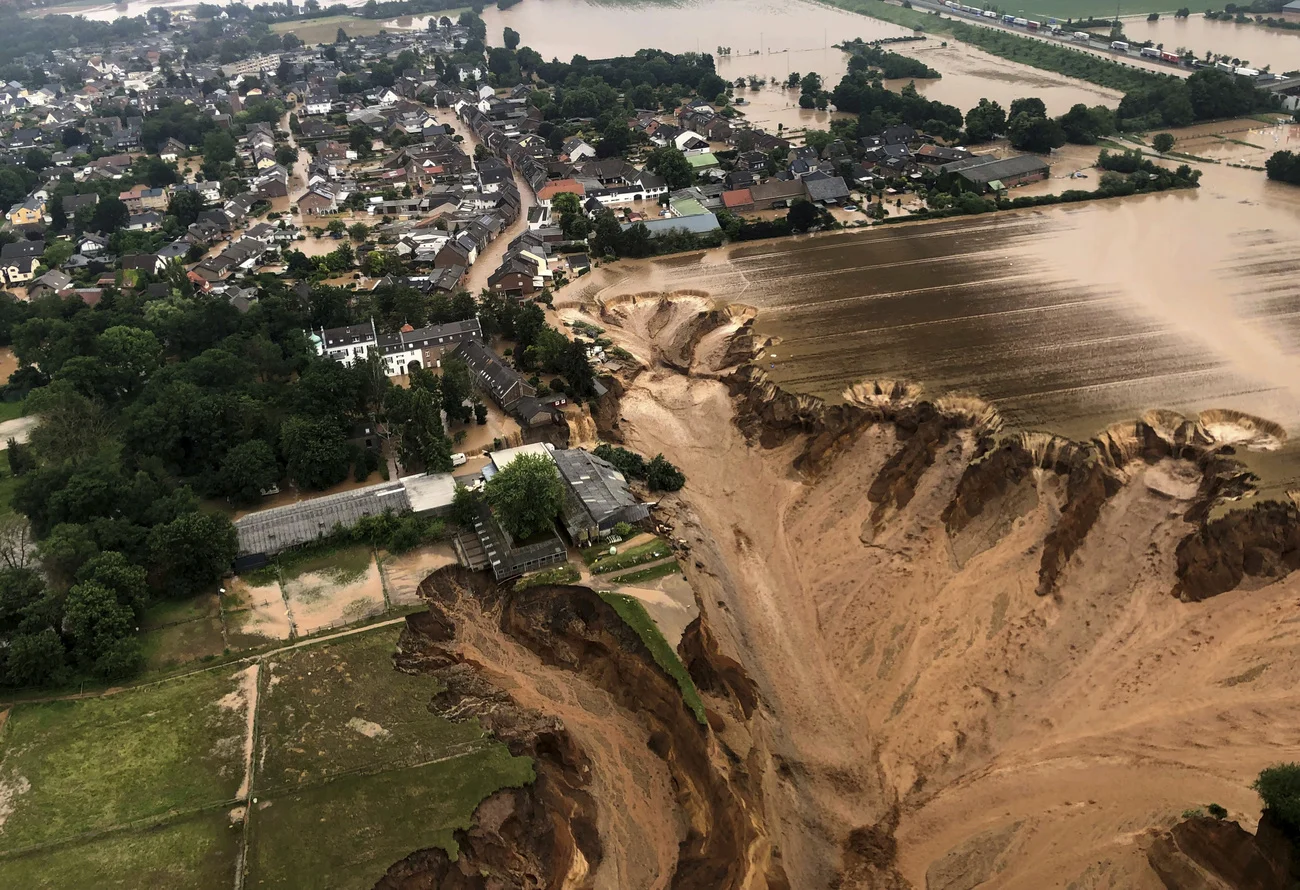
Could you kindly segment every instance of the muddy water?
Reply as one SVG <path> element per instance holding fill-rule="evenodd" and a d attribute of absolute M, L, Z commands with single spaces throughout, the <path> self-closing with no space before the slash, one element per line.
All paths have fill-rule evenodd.
<path fill-rule="evenodd" d="M 502 11 L 492 6 L 483 12 L 491 42 L 506 25 L 520 32 L 524 42 L 548 58 L 570 59 L 576 53 L 595 59 L 630 53 L 649 46 L 675 52 L 716 52 L 719 46 L 731 47 L 731 55 L 716 56 L 718 74 L 729 80 L 752 75 L 783 82 L 789 73 L 816 71 L 830 88 L 845 74 L 846 58 L 833 44 L 858 37 L 869 40 L 908 35 L 910 30 L 871 18 L 806 2 L 745 2 L 741 0 L 702 0 L 674 5 L 649 4 L 634 6 L 591 3 L 586 0 L 529 0 Z M 1075 103 L 1118 105 L 1120 94 L 995 58 L 965 45 L 932 40 L 893 48 L 921 58 L 945 76 L 917 86 L 930 98 L 958 106 L 964 111 L 986 96 L 1008 106 L 1011 100 L 1031 93 L 1042 98 L 1052 113 L 1062 113 Z M 790 126 L 826 126 L 827 114 L 803 111 L 794 106 L 797 96 L 774 90 L 761 93 L 762 106 L 751 115 L 756 123 L 778 121 Z"/>
<path fill-rule="evenodd" d="M 1143 17 L 1124 19 L 1124 32 L 1135 41 L 1149 40 L 1163 44 L 1168 49 L 1188 49 L 1203 59 L 1207 51 L 1241 59 L 1257 69 L 1269 66 L 1278 73 L 1300 67 L 1300 31 L 1273 29 L 1257 25 L 1210 21 L 1198 13 L 1186 19 L 1175 19 L 1167 14 L 1152 24 Z"/>
<path fill-rule="evenodd" d="M 993 401 L 1012 427 L 1046 429 L 1074 436 L 1090 436 L 1110 423 L 1158 406 L 1189 412 L 1212 407 L 1235 408 L 1279 421 L 1295 436 L 1300 434 L 1300 246 L 1293 237 L 1300 222 L 1300 190 L 1267 182 L 1262 173 L 1210 165 L 1200 190 L 802 239 L 737 245 L 717 253 L 667 258 L 637 269 L 605 292 L 688 289 L 759 307 L 758 330 L 781 341 L 763 360 L 764 368 L 783 386 L 833 397 L 862 378 L 903 378 L 921 382 L 930 393 L 961 392 Z M 1293 488 L 1300 476 L 1295 445 L 1266 461 L 1271 485 Z M 1300 138 L 1293 126 L 1285 138 Z"/>

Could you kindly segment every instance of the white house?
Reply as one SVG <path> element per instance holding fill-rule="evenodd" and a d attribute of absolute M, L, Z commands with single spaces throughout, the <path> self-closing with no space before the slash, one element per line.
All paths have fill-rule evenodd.
<path fill-rule="evenodd" d="M 482 339 L 480 322 L 475 318 L 417 329 L 405 324 L 399 332 L 382 335 L 377 334 L 373 321 L 345 327 L 311 332 L 310 339 L 315 346 L 318 355 L 329 357 L 347 366 L 366 361 L 371 351 L 376 351 L 381 355 L 386 375 L 392 377 L 408 374 L 413 367 L 440 367 L 442 357 L 463 341 Z"/>
<path fill-rule="evenodd" d="M 304 113 L 308 115 L 325 115 L 329 113 L 332 107 L 332 100 L 328 93 L 317 93 L 308 95 L 304 102 L 303 109 Z"/>
<path fill-rule="evenodd" d="M 575 164 L 584 159 L 596 157 L 596 149 L 579 137 L 573 137 L 565 142 L 562 149 L 563 154 L 567 155 L 570 162 Z"/>

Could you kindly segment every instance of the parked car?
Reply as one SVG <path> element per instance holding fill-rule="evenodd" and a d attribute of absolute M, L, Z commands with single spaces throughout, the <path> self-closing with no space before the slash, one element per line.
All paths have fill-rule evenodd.
<path fill-rule="evenodd" d="M 853 204 L 847 204 L 842 208 L 846 211 L 851 212 L 855 212 L 859 209 L 857 205 Z"/>
<path fill-rule="evenodd" d="M 466 464 L 467 460 L 467 456 L 463 453 L 452 453 L 451 458 L 454 467 Z"/>

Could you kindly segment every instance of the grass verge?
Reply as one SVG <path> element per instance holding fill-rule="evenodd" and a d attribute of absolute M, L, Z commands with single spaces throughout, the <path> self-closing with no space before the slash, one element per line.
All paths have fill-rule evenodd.
<path fill-rule="evenodd" d="M 90 886 L 115 888 L 119 890 L 151 890 L 174 887 L 215 888 L 233 885 L 241 834 L 232 825 L 225 809 L 184 818 L 161 826 L 115 832 L 83 842 L 0 859 L 0 887 L 58 890 Z"/>
<path fill-rule="evenodd" d="M 0 401 L 0 422 L 16 419 L 24 415 L 25 411 L 25 401 L 8 402 Z"/>
<path fill-rule="evenodd" d="M 593 574 L 605 574 L 633 567 L 648 562 L 664 558 L 672 554 L 671 547 L 662 539 L 656 538 L 650 541 L 629 548 L 612 555 L 599 556 L 589 562 L 590 568 Z"/>
<path fill-rule="evenodd" d="M 1004 30 L 974 25 L 914 9 L 908 9 L 875 0 L 826 0 L 832 5 L 854 12 L 932 34 L 947 35 L 1001 58 L 1086 81 L 1103 87 L 1127 92 L 1151 85 L 1168 76 L 1140 69 L 1126 67 L 1108 59 L 1062 45 L 1021 36 Z"/>
<path fill-rule="evenodd" d="M 606 591 L 598 593 L 639 636 L 658 665 L 675 680 L 687 705 L 701 724 L 707 723 L 704 705 L 694 681 L 676 653 L 668 644 L 662 633 L 646 611 L 640 601 L 633 597 Z"/>
<path fill-rule="evenodd" d="M 676 560 L 614 577 L 610 580 L 615 583 L 626 584 L 634 584 L 658 579 L 673 574 L 682 572 L 680 564 Z"/>
<path fill-rule="evenodd" d="M 564 565 L 541 571 L 520 578 L 514 585 L 514 590 L 518 592 L 534 586 L 571 584 L 577 582 L 580 578 L 580 572 L 570 564 L 566 563 Z"/>
<path fill-rule="evenodd" d="M 17 850 L 176 811 L 183 811 L 234 799 L 243 775 L 243 742 L 246 730 L 246 712 L 230 697 L 238 682 L 229 669 L 201 673 L 100 698 L 15 706 L 3 731 L 3 758 L 0 762 L 0 798 L 9 798 L 11 809 L 0 837 L 0 852 Z"/>
<path fill-rule="evenodd" d="M 313 784 L 338 775 L 408 766 L 493 745 L 476 722 L 454 723 L 431 713 L 425 705 L 440 688 L 433 679 L 396 672 L 391 661 L 398 634 L 393 627 L 343 638 L 326 644 L 296 649 L 268 661 L 259 715 L 260 735 L 275 742 L 267 746 L 254 788 L 261 794 Z"/>

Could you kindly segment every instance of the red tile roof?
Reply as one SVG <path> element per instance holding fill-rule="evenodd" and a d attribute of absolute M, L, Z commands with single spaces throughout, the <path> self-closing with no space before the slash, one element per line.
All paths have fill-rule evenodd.
<path fill-rule="evenodd" d="M 748 205 L 753 203 L 753 197 L 749 188 L 726 191 L 721 196 L 722 200 L 725 207 L 731 208 Z"/>
<path fill-rule="evenodd" d="M 580 197 L 585 197 L 585 188 L 583 184 L 573 179 L 563 179 L 549 182 L 537 193 L 538 200 L 546 201 L 561 193 L 572 193 Z"/>

